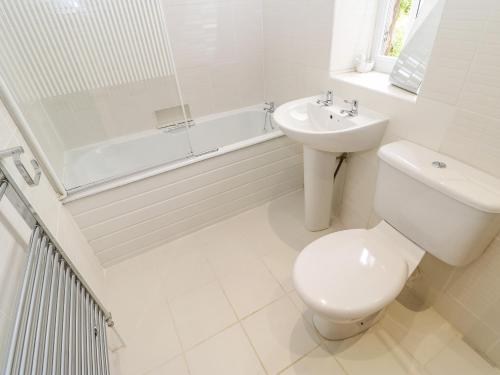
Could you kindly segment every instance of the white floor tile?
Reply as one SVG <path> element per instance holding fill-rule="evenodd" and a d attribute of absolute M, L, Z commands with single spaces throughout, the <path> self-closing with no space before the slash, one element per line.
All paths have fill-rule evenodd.
<path fill-rule="evenodd" d="M 145 375 L 190 375 L 184 358 L 182 355 L 177 357 L 165 364 L 151 371 L 146 373 Z"/>
<path fill-rule="evenodd" d="M 426 363 L 449 344 L 454 339 L 459 337 L 459 332 L 455 329 L 432 308 L 427 308 L 421 311 L 412 311 L 396 301 L 389 306 L 381 323 L 385 329 L 397 343 L 410 352 L 417 361 L 422 364 Z"/>
<path fill-rule="evenodd" d="M 109 289 L 113 293 L 109 293 L 109 308 L 113 313 L 113 317 L 117 325 L 121 327 L 119 331 L 127 332 L 129 328 L 133 329 L 137 317 L 142 315 L 144 310 L 153 303 L 157 303 L 162 297 L 160 290 L 160 281 L 159 266 L 161 263 L 161 258 L 155 253 L 151 252 L 125 261 L 107 269 L 107 278 Z"/>
<path fill-rule="evenodd" d="M 215 276 L 209 263 L 200 250 L 195 250 L 187 248 L 185 253 L 176 253 L 172 256 L 167 256 L 165 262 L 165 267 L 160 270 L 162 277 L 162 290 L 166 298 L 170 300 L 180 296 L 208 283 L 215 281 Z"/>
<path fill-rule="evenodd" d="M 350 375 L 383 375 L 388 374 L 395 375 L 418 374 L 422 373 L 421 369 L 413 358 L 394 343 L 388 334 L 378 327 L 355 337 L 341 341 L 325 341 L 328 350 L 333 354 L 344 369 Z"/>
<path fill-rule="evenodd" d="M 186 355 L 191 375 L 264 375 L 265 373 L 254 351 L 240 325 L 238 324 L 227 329 L 187 352 Z"/>
<path fill-rule="evenodd" d="M 121 375 L 133 375 L 142 374 L 155 368 L 163 364 L 182 352 L 182 351 L 167 304 L 159 299 L 156 304 L 152 304 L 144 309 L 140 315 L 136 316 L 136 320 L 127 322 L 126 331 L 120 330 L 126 343 L 126 347 L 119 350 L 119 364 L 121 371 Z M 140 303 L 138 300 L 134 303 Z"/>
<path fill-rule="evenodd" d="M 228 275 L 244 272 L 250 269 L 261 266 L 262 264 L 261 260 L 255 255 L 247 249 L 243 249 L 237 246 L 229 246 L 224 248 L 220 248 L 207 254 L 210 263 L 217 277 L 221 279 Z"/>
<path fill-rule="evenodd" d="M 425 366 L 431 375 L 453 374 L 454 375 L 498 375 L 500 372 L 498 369 L 492 367 L 477 353 L 459 338 L 458 337 Z"/>
<path fill-rule="evenodd" d="M 296 291 L 291 291 L 288 295 L 290 299 L 299 310 L 301 313 L 304 319 L 312 326 L 314 326 L 313 321 L 313 313 L 311 309 L 305 304 Z"/>
<path fill-rule="evenodd" d="M 241 319 L 254 312 L 282 296 L 284 293 L 281 287 L 261 261 L 258 265 L 249 266 L 246 270 L 240 270 L 221 279 L 221 284 L 230 302 L 234 308 L 239 318 Z"/>
<path fill-rule="evenodd" d="M 227 300 L 218 282 L 213 282 L 175 299 L 170 302 L 173 318 L 181 341 L 184 348 L 187 349 L 217 333 L 237 321 L 236 317 L 231 306 Z"/>
<path fill-rule="evenodd" d="M 318 336 L 314 330 L 302 317 L 300 313 L 287 296 L 285 296 L 263 309 L 243 320 L 242 324 L 269 374 L 275 374 L 282 370 L 307 353 L 314 349 L 320 341 Z"/>
<path fill-rule="evenodd" d="M 329 353 L 326 349 L 320 346 L 301 359 L 292 366 L 281 373 L 283 375 L 347 375 L 336 360 L 334 356 Z"/>
<path fill-rule="evenodd" d="M 304 229 L 302 191 L 265 204 L 110 268 L 108 275 L 111 290 L 109 304 L 120 332 L 128 345 L 120 351 L 118 357 L 122 375 L 158 374 L 177 375 L 257 375 L 281 373 L 287 375 L 328 375 L 467 374 L 500 374 L 460 339 L 456 330 L 432 309 L 421 310 L 405 307 L 396 302 L 391 305 L 382 321 L 366 333 L 341 342 L 322 341 L 312 324 L 312 312 L 293 289 L 292 268 L 295 255 L 311 241 L 333 230 L 311 233 Z M 341 229 L 335 221 L 334 230 Z"/>
<path fill-rule="evenodd" d="M 292 280 L 293 270 L 293 266 L 298 253 L 287 250 L 282 249 L 278 249 L 273 251 L 269 254 L 263 257 L 264 262 L 273 275 L 279 282 L 287 293 L 294 290 L 293 279 Z"/>

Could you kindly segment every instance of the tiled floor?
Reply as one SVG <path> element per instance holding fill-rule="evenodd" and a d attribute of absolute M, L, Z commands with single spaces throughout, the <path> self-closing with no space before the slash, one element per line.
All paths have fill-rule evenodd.
<path fill-rule="evenodd" d="M 500 374 L 463 342 L 458 332 L 431 308 L 412 308 L 405 298 L 390 306 L 381 322 L 366 333 L 341 342 L 330 342 L 321 339 L 311 324 L 311 314 L 294 291 L 291 276 L 293 261 L 300 250 L 308 243 L 327 232 L 311 233 L 303 228 L 302 191 L 281 198 L 117 265 L 108 270 L 113 290 L 111 305 L 115 320 L 127 344 L 126 348 L 119 351 L 121 375 L 157 374 L 180 375 L 258 375 L 262 374 L 311 375 L 425 374 L 430 375 L 455 374 Z M 342 228 L 336 222 L 332 230 Z"/>

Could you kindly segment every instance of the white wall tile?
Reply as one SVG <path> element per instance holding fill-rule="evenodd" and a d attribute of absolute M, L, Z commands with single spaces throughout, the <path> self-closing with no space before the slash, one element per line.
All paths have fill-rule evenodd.
<path fill-rule="evenodd" d="M 209 0 L 200 2 L 193 1 L 189 2 L 164 1 L 167 23 L 184 102 L 191 107 L 193 116 L 197 116 L 226 111 L 264 102 L 264 93 L 262 9 L 262 3 L 236 0 L 226 1 Z M 196 71 L 199 79 L 192 79 Z"/>
<path fill-rule="evenodd" d="M 486 0 L 474 3 L 461 0 L 453 0 L 446 3 L 441 22 L 435 42 L 432 54 L 421 91 L 421 95 L 436 100 L 452 104 L 457 103 L 476 52 L 482 33 L 487 21 L 490 2 Z"/>

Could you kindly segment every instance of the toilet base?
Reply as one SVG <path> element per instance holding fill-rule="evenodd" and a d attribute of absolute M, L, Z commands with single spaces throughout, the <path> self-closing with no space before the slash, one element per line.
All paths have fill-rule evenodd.
<path fill-rule="evenodd" d="M 317 314 L 313 314 L 313 321 L 314 325 L 322 337 L 329 340 L 340 340 L 348 338 L 358 334 L 368 329 L 380 320 L 383 310 L 381 310 L 365 318 L 359 320 L 342 322 L 332 321 Z"/>

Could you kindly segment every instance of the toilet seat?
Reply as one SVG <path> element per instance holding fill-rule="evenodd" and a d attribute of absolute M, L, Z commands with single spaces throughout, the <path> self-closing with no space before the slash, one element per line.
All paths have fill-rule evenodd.
<path fill-rule="evenodd" d="M 347 230 L 338 232 L 322 237 L 308 245 L 300 254 L 296 260 L 294 267 L 294 282 L 297 291 L 304 301 L 308 305 L 316 312 L 334 321 L 353 321 L 367 316 L 381 310 L 396 298 L 403 288 L 407 279 L 411 268 L 399 250 L 403 242 L 382 234 L 375 228 L 370 230 Z"/>

